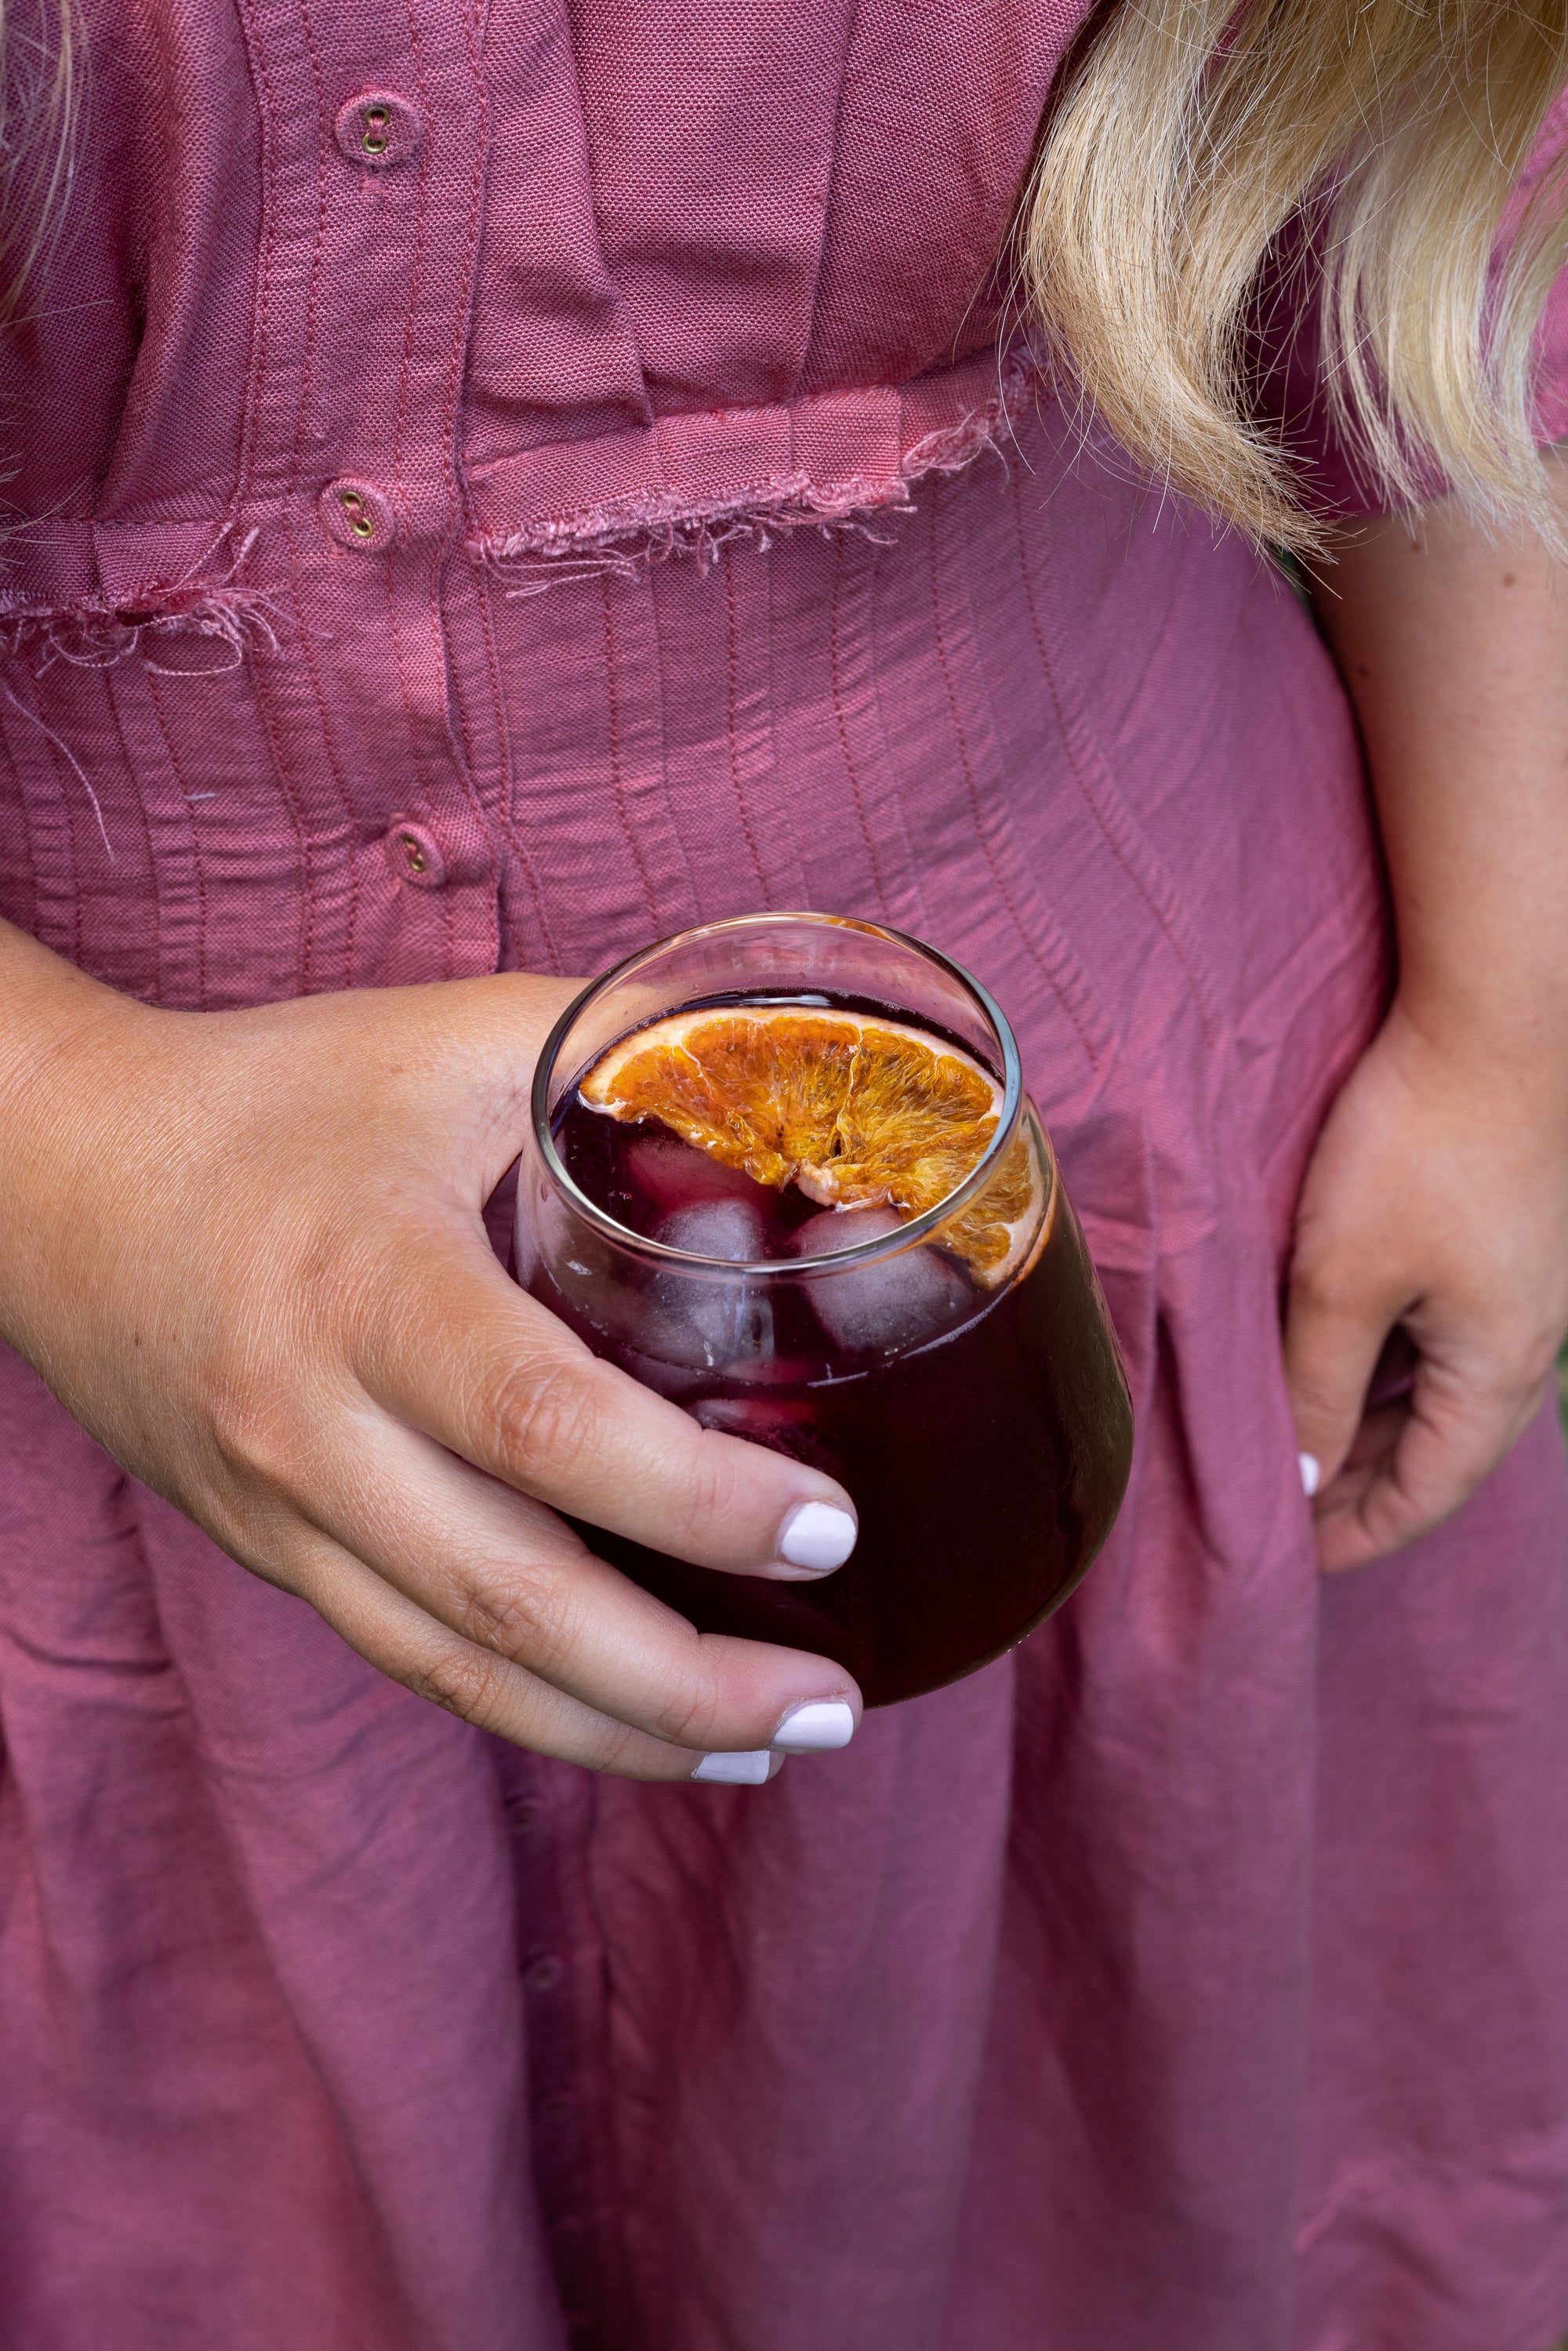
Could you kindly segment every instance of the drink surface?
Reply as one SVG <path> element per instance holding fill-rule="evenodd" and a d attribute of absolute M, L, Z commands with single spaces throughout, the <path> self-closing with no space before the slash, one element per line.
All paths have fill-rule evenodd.
<path fill-rule="evenodd" d="M 586 1106 L 575 1088 L 564 1097 L 553 1131 L 561 1162 L 588 1199 L 629 1232 L 701 1257 L 778 1266 L 778 1272 L 707 1275 L 644 1264 L 612 1281 L 580 1253 L 566 1266 L 537 1265 L 529 1287 L 594 1349 L 714 1428 L 772 1447 L 839 1478 L 857 1504 L 861 1536 L 850 1562 L 819 1583 L 781 1583 L 695 1569 L 595 1528 L 582 1529 L 592 1548 L 703 1629 L 779 1642 L 835 1657 L 854 1675 L 871 1706 L 931 1690 L 1002 1653 L 1071 1591 L 1107 1532 L 1126 1483 L 1131 1418 L 1122 1371 L 1079 1227 L 1059 1187 L 1046 1204 L 1045 1235 L 1021 1275 L 989 1290 L 956 1252 L 926 1243 L 865 1264 L 804 1273 L 800 1262 L 898 1229 L 898 1212 L 886 1207 L 825 1210 L 789 1184 L 780 1189 L 722 1165 L 652 1118 L 624 1123 Z"/>

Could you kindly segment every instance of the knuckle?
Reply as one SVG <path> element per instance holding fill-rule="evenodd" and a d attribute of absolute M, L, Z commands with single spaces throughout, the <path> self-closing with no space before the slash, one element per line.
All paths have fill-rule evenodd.
<path fill-rule="evenodd" d="M 374 1282 L 365 1232 L 344 1221 L 321 1221 L 299 1236 L 297 1241 L 295 1278 L 298 1291 L 318 1302 L 329 1301 L 334 1315 L 346 1322 L 390 1293 Z"/>
<path fill-rule="evenodd" d="M 1331 1373 L 1319 1366 L 1292 1366 L 1290 1381 L 1291 1397 L 1298 1416 L 1318 1428 L 1337 1427 L 1342 1421 L 1354 1418 L 1362 1400 L 1360 1389 L 1346 1376 L 1336 1381 Z"/>
<path fill-rule="evenodd" d="M 463 1583 L 451 1612 L 458 1629 L 469 1642 L 549 1676 L 564 1666 L 578 1634 L 578 1611 L 566 1576 L 533 1574 L 525 1579 L 515 1574 L 472 1576 Z"/>
<path fill-rule="evenodd" d="M 498 1718 L 505 1668 L 495 1654 L 456 1643 L 440 1648 L 402 1677 L 406 1686 L 416 1695 L 459 1718 L 485 1728 Z"/>
<path fill-rule="evenodd" d="M 502 1461 L 526 1482 L 546 1475 L 580 1455 L 591 1443 L 597 1410 L 591 1368 L 569 1356 L 537 1355 L 501 1376 L 486 1392 L 481 1405 L 480 1437 L 490 1457 Z"/>
<path fill-rule="evenodd" d="M 1472 1449 L 1485 1447 L 1494 1435 L 1542 1385 L 1551 1364 L 1540 1368 L 1527 1356 L 1517 1354 L 1505 1346 L 1475 1352 L 1457 1364 L 1427 1359 L 1427 1396 L 1431 1416 L 1448 1424 Z"/>
<path fill-rule="evenodd" d="M 673 1682 L 651 1714 L 648 1726 L 653 1734 L 674 1746 L 701 1750 L 710 1745 L 718 1711 L 718 1693 L 710 1677 L 687 1674 L 683 1674 Z"/>
<path fill-rule="evenodd" d="M 686 1461 L 682 1464 L 681 1507 L 686 1531 L 706 1532 L 734 1515 L 742 1499 L 742 1460 L 737 1451 L 738 1440 L 701 1430 Z"/>
<path fill-rule="evenodd" d="M 212 1445 L 229 1477 L 239 1486 L 263 1487 L 290 1494 L 298 1484 L 305 1454 L 305 1434 L 296 1399 L 279 1392 L 250 1368 L 242 1365 L 214 1372 L 208 1382 L 207 1416 Z"/>
<path fill-rule="evenodd" d="M 1359 1323 L 1373 1320 L 1381 1301 L 1374 1294 L 1374 1284 L 1357 1278 L 1357 1272 L 1335 1254 L 1322 1255 L 1299 1253 L 1289 1269 L 1289 1300 L 1292 1315 L 1318 1322 Z"/>
<path fill-rule="evenodd" d="M 1421 1505 L 1408 1499 L 1386 1497 L 1375 1499 L 1363 1511 L 1361 1523 L 1367 1561 L 1389 1556 L 1402 1550 L 1440 1524 L 1464 1500 L 1463 1493 L 1457 1493 L 1438 1506 L 1429 1501 Z"/>

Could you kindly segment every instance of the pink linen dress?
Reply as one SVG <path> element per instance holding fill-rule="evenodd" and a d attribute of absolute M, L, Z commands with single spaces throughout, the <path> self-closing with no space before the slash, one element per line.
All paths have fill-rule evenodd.
<path fill-rule="evenodd" d="M 1448 1529 L 1389 1563 L 1319 1583 L 1281 1372 L 1277 1288 L 1299 1174 L 1327 1102 L 1376 1024 L 1388 977 L 1386 914 L 1352 718 L 1309 619 L 1266 562 L 1134 475 L 999 340 L 988 279 L 1080 0 L 82 0 L 89 76 L 69 214 L 0 354 L 0 431 L 15 524 L 0 547 L 0 911 L 121 990 L 197 1008 L 516 967 L 578 974 L 692 920 L 773 904 L 886 916 L 966 960 L 1009 1008 L 1114 1308 L 1139 1416 L 1135 1477 L 1114 1541 L 1069 1609 L 1008 1659 L 755 1792 L 632 1786 L 509 1750 L 378 1677 L 302 1604 L 253 1581 L 99 1452 L 16 1358 L 0 1360 L 0 2339 L 14 2351 L 1533 2351 L 1568 2323 L 1568 1496 L 1549 1416 Z"/>

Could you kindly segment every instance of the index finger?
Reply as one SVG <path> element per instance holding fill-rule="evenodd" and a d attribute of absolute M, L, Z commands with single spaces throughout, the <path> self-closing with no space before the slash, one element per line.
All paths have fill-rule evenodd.
<path fill-rule="evenodd" d="M 851 1555 L 858 1530 L 853 1500 L 836 1480 L 784 1455 L 699 1426 L 685 1412 L 596 1356 L 561 1322 L 509 1280 L 482 1240 L 449 1232 L 423 1254 L 422 1277 L 382 1301 L 362 1341 L 356 1369 L 365 1389 L 383 1406 L 465 1458 L 554 1509 L 693 1564 L 742 1573 L 802 1578 L 829 1573 Z"/>
<path fill-rule="evenodd" d="M 1369 1410 L 1342 1471 L 1318 1499 L 1317 1527 L 1320 1564 L 1329 1573 L 1364 1565 L 1388 1555 L 1430 1531 L 1460 1509 L 1527 1426 L 1542 1399 L 1540 1384 L 1521 1397 L 1517 1390 L 1463 1388 L 1422 1359 L 1407 1402 Z"/>

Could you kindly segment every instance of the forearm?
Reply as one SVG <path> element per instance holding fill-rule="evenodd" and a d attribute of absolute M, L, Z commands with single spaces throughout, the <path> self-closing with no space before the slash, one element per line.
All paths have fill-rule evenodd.
<path fill-rule="evenodd" d="M 161 1017 L 91 978 L 10 925 L 0 921 L 0 1338 L 20 1346 L 26 1334 L 26 1302 L 47 1258 L 68 1248 L 57 1210 L 92 1185 L 122 1091 L 134 1099 L 139 1041 Z"/>
<path fill-rule="evenodd" d="M 1437 1048 L 1546 1087 L 1553 1114 L 1568 1115 L 1568 580 L 1541 546 L 1495 539 L 1442 503 L 1427 509 L 1416 538 L 1402 519 L 1376 520 L 1342 545 L 1314 599 L 1360 716 L 1391 878 L 1398 937 L 1400 1011 Z M 1568 462 L 1555 458 L 1564 507 L 1568 512 Z"/>
<path fill-rule="evenodd" d="M 57 1090 L 54 1080 L 63 1060 L 69 1059 L 109 1021 L 121 1020 L 130 1026 L 147 1017 L 144 1008 L 102 985 L 10 924 L 0 919 L 0 1165 L 7 1149 L 15 1149 L 37 1123 L 41 1107 Z"/>

